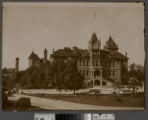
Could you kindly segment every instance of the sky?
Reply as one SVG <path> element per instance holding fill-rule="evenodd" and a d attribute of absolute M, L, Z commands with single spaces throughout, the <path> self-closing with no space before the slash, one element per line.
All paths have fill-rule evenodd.
<path fill-rule="evenodd" d="M 123 53 L 124 55 L 126 51 L 129 58 L 129 64 L 134 63 L 143 65 L 145 60 L 144 41 L 144 7 L 142 3 L 129 3 L 124 2 L 118 3 L 105 3 L 101 2 L 95 3 L 84 3 L 80 2 L 70 3 L 65 2 L 61 3 L 55 2 L 29 3 L 17 2 L 13 3 L 9 2 L 3 2 L 3 14 L 2 37 L 2 67 L 13 68 L 15 67 L 15 58 L 19 56 L 20 62 L 20 70 L 25 70 L 28 66 L 28 58 L 33 50 L 39 57 L 43 58 L 43 52 L 45 48 L 48 50 L 48 58 L 50 58 L 50 53 L 51 55 L 54 47 L 54 50 L 60 49 L 66 47 L 71 47 L 76 46 L 83 49 L 88 49 L 88 42 L 90 39 L 93 32 L 96 32 L 97 36 L 101 41 L 101 48 L 103 48 L 110 35 L 118 45 L 119 49 L 119 52 Z"/>

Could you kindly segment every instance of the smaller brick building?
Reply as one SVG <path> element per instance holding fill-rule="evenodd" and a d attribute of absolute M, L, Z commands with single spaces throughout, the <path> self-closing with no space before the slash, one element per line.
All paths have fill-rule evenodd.
<path fill-rule="evenodd" d="M 29 68 L 32 67 L 36 66 L 37 67 L 41 67 L 39 66 L 43 63 L 46 63 L 50 60 L 47 59 L 47 55 L 48 53 L 46 48 L 45 47 L 44 54 L 44 58 L 40 59 L 42 58 L 38 58 L 40 57 L 32 51 L 33 52 L 29 55 L 28 59 L 29 63 Z"/>

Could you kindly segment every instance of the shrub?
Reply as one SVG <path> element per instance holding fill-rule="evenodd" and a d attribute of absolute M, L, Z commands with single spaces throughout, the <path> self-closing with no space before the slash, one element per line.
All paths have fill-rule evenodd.
<path fill-rule="evenodd" d="M 141 92 L 138 93 L 134 93 L 133 96 L 136 97 L 140 97 L 144 95 L 144 93 L 139 93 Z"/>
<path fill-rule="evenodd" d="M 9 102 L 8 104 L 8 97 L 4 91 L 3 90 L 2 99 L 3 107 L 4 107 L 8 106 Z"/>
<path fill-rule="evenodd" d="M 21 97 L 21 98 L 17 100 L 16 105 L 20 107 L 26 107 L 24 108 L 29 107 L 31 106 L 31 103 L 30 98 L 25 97 Z"/>
<path fill-rule="evenodd" d="M 12 90 L 14 91 L 11 93 L 16 94 L 16 90 Z"/>
<path fill-rule="evenodd" d="M 117 98 L 117 102 L 122 102 L 124 100 L 121 98 Z"/>
<path fill-rule="evenodd" d="M 10 96 L 12 96 L 13 92 L 10 90 L 9 90 L 7 95 Z"/>
<path fill-rule="evenodd" d="M 20 92 L 18 90 L 18 89 L 16 89 L 16 93 Z"/>

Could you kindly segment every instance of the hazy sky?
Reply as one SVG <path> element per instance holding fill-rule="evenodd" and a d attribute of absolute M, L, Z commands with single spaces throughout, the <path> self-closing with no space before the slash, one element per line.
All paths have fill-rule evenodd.
<path fill-rule="evenodd" d="M 103 48 L 110 35 L 111 35 L 119 47 L 119 51 L 125 54 L 126 50 L 129 58 L 129 63 L 134 62 L 138 64 L 144 64 L 145 55 L 144 48 L 144 7 L 142 3 L 44 3 L 24 3 L 4 3 L 3 14 L 3 32 L 2 36 L 3 44 L 3 52 L 2 50 L 3 58 L 3 67 L 8 67 L 15 68 L 15 58 L 18 57 L 20 58 L 20 70 L 24 69 L 28 67 L 28 57 L 32 51 L 36 52 L 42 59 L 43 55 L 43 51 L 46 47 L 48 51 L 48 59 L 54 47 L 55 50 L 66 47 L 71 47 L 75 46 L 86 49 L 88 48 L 88 42 L 91 36 L 94 31 L 96 32 L 99 39 L 101 39 L 101 47 Z M 94 23 L 94 16 L 93 11 L 97 12 L 96 13 L 96 19 Z M 94 29 L 93 24 L 96 24 Z"/>

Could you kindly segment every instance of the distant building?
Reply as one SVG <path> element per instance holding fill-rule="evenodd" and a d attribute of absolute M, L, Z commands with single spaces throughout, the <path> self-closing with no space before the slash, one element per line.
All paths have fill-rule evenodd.
<path fill-rule="evenodd" d="M 126 83 L 127 79 L 128 64 L 128 60 L 127 53 L 124 55 L 117 51 L 119 50 L 118 46 L 112 38 L 111 35 L 109 38 L 104 47 L 104 49 L 101 49 L 101 40 L 98 40 L 96 33 L 93 33 L 88 43 L 88 50 L 86 49 L 82 49 L 75 47 L 72 48 L 66 47 L 63 49 L 59 49 L 53 52 L 50 57 L 52 61 L 58 61 L 60 60 L 65 61 L 68 59 L 73 59 L 77 61 L 77 64 L 78 70 L 85 78 L 85 84 L 90 85 L 94 85 L 92 86 L 99 85 L 110 85 L 115 83 L 116 84 L 121 84 Z"/>
<path fill-rule="evenodd" d="M 5 68 L 2 70 L 3 74 L 2 75 L 3 79 L 12 79 L 15 75 L 15 69 L 11 68 Z"/>
<path fill-rule="evenodd" d="M 16 73 L 19 72 L 19 58 L 16 58 L 15 61 L 15 68 L 6 68 L 2 69 L 2 71 L 3 75 L 2 73 L 3 80 L 7 79 L 5 80 L 14 78 Z"/>
<path fill-rule="evenodd" d="M 40 57 L 32 51 L 32 52 L 28 58 L 29 64 L 29 68 L 32 67 L 41 67 L 39 66 L 43 63 L 46 63 L 50 61 L 47 59 L 47 55 L 48 53 L 46 48 L 45 47 L 44 54 L 44 58 L 40 59 L 42 58 L 38 58 Z"/>
<path fill-rule="evenodd" d="M 133 63 L 129 66 L 129 70 L 135 70 L 138 71 L 136 70 L 144 71 L 144 66 L 142 65 L 140 65 Z"/>

